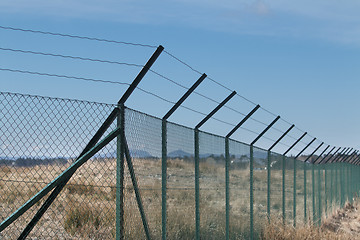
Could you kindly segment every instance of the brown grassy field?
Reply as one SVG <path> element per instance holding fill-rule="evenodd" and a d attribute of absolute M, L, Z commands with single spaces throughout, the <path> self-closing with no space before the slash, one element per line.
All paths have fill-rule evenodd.
<path fill-rule="evenodd" d="M 295 228 L 290 225 L 284 225 L 278 221 L 275 221 L 270 224 L 266 224 L 263 234 L 262 239 L 267 240 L 301 240 L 305 239 L 312 240 L 319 240 L 323 239 L 336 240 L 353 240 L 360 239 L 360 215 L 358 210 L 359 208 L 359 201 L 357 201 L 353 204 L 347 203 L 344 208 L 335 210 L 329 217 L 325 218 L 321 226 L 307 225 L 302 226 Z"/>
<path fill-rule="evenodd" d="M 57 199 L 28 237 L 32 239 L 115 239 L 116 207 L 116 159 L 103 159 L 90 161 L 83 165 L 76 173 Z M 180 159 L 172 159 L 168 162 L 167 197 L 167 233 L 168 239 L 195 239 L 195 212 L 194 163 Z M 0 167 L 0 220 L 2 221 L 59 174 L 70 165 L 48 165 L 29 167 Z M 201 239 L 225 239 L 225 167 L 222 162 L 204 161 L 200 165 L 200 191 Z M 154 239 L 161 239 L 161 160 L 134 159 L 133 162 L 151 234 Z M 247 239 L 249 235 L 249 167 L 236 168 L 231 166 L 230 175 L 230 239 Z M 266 236 L 271 228 L 265 228 L 267 221 L 266 209 L 267 179 L 267 170 L 254 170 L 254 224 L 257 237 Z M 125 170 L 125 239 L 145 239 L 142 224 L 129 174 Z M 271 211 L 272 220 L 279 219 L 281 212 L 281 183 L 282 174 L 280 170 L 273 169 L 271 177 L 272 184 Z M 18 236 L 40 205 L 41 201 L 1 233 L 0 239 L 13 239 Z M 297 175 L 297 224 L 302 227 L 303 213 L 303 171 L 298 171 Z M 293 171 L 287 170 L 286 174 L 287 184 L 286 210 L 290 225 L 292 220 L 293 189 L 292 185 Z M 288 232 L 279 228 L 277 232 Z M 310 173 L 307 180 L 310 182 Z M 278 239 L 272 237 L 265 239 Z M 310 198 L 308 205 L 310 209 Z"/>

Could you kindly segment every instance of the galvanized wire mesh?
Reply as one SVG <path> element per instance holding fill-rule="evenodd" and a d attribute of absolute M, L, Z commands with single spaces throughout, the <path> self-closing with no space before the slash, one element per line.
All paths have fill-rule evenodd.
<path fill-rule="evenodd" d="M 118 140 L 128 145 L 138 190 L 132 183 L 128 164 L 125 164 L 124 185 L 124 239 L 146 239 L 135 191 L 139 190 L 143 209 L 151 238 L 160 239 L 164 228 L 168 239 L 194 239 L 197 235 L 204 239 L 237 239 L 260 238 L 265 222 L 283 218 L 289 224 L 320 223 L 322 217 L 359 194 L 359 167 L 345 163 L 311 164 L 254 147 L 251 156 L 250 145 L 208 133 L 199 131 L 199 147 L 195 144 L 196 130 L 176 124 L 126 108 L 125 113 L 125 131 L 126 141 Z M 116 105 L 0 92 L 0 222 L 4 220 L 73 163 Z M 115 138 L 77 170 L 63 190 L 29 235 L 29 239 L 114 239 L 117 235 L 117 197 L 120 187 L 116 182 L 119 171 L 117 142 Z M 16 239 L 44 201 L 46 196 L 0 233 L 0 239 Z M 199 177 L 195 171 L 197 164 L 195 152 L 199 151 Z M 197 209 L 200 213 L 199 230 L 195 227 Z M 118 127 L 115 119 L 105 134 Z M 199 205 L 195 184 L 198 176 L 199 182 Z M 229 226 L 226 221 L 227 209 L 229 213 Z M 250 185 L 253 190 L 253 198 L 250 198 Z"/>
<path fill-rule="evenodd" d="M 2 159 L 0 181 L 2 187 L 0 196 L 2 221 L 56 177 L 74 161 L 111 111 L 114 106 L 82 101 L 49 98 L 7 93 L 0 93 L 0 136 L 1 148 L 0 155 Z M 114 225 L 109 214 L 114 206 L 111 206 L 112 190 L 115 186 L 114 157 L 111 153 L 113 144 L 110 144 L 85 165 L 75 174 L 66 187 L 29 236 L 34 239 L 74 238 L 85 237 L 84 233 L 90 237 L 112 237 L 112 230 Z M 18 236 L 39 207 L 41 201 L 1 233 L 4 239 L 13 239 Z M 101 224 L 102 228 L 98 229 Z"/>

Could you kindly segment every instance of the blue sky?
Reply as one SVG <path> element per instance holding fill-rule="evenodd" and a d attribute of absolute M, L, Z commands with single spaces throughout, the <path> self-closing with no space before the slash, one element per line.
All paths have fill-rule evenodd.
<path fill-rule="evenodd" d="M 301 135 L 300 129 L 311 133 L 304 141 L 303 146 L 315 136 L 320 140 L 313 144 L 314 148 L 322 141 L 333 146 L 349 146 L 359 149 L 360 120 L 358 95 L 360 71 L 360 2 L 324 0 L 315 1 L 232 1 L 195 0 L 161 1 L 115 1 L 111 0 L 43 1 L 1 0 L 0 5 L 0 25 L 14 27 L 89 36 L 154 45 L 162 44 L 166 50 L 217 81 L 297 126 L 290 134 L 293 138 Z M 4 30 L 0 30 L 0 47 L 96 58 L 129 63 L 144 64 L 155 49 L 106 44 Z M 125 90 L 125 86 L 31 76 L 0 71 L 0 91 L 5 91 L 90 100 L 109 103 L 115 103 Z M 90 63 L 2 51 L 0 60 L 0 68 L 9 68 L 110 80 L 130 83 L 140 68 Z M 199 76 L 167 55 L 162 54 L 153 69 L 189 88 Z M 161 117 L 172 106 L 137 90 L 129 100 L 127 106 Z M 150 73 L 139 86 L 175 102 L 186 91 Z M 207 80 L 196 91 L 219 101 L 223 100 L 230 92 Z M 192 127 L 204 117 L 180 108 L 169 120 Z M 208 114 L 215 104 L 194 94 L 183 104 Z M 225 136 L 232 126 L 210 120 L 202 129 Z M 248 112 L 255 106 L 239 97 L 235 97 L 227 104 L 242 113 Z M 242 116 L 224 108 L 215 117 L 232 124 L 239 122 Z M 269 123 L 276 117 L 260 109 L 253 117 L 265 123 Z M 246 142 L 250 142 L 257 136 L 240 129 L 234 138 Z M 266 126 L 250 121 L 244 126 L 259 133 Z M 290 125 L 281 120 L 274 126 L 284 132 Z M 257 145 L 266 149 L 271 145 L 271 141 L 263 139 Z M 280 132 L 272 130 L 266 136 L 272 139 L 279 138 Z M 279 145 L 274 151 L 282 152 L 287 146 Z M 288 138 L 283 141 L 290 146 L 295 139 Z M 298 150 L 303 147 L 299 143 Z"/>

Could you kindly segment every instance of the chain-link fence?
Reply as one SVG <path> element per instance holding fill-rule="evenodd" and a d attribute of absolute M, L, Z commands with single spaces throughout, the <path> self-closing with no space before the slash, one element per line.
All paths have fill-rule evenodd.
<path fill-rule="evenodd" d="M 175 124 L 124 107 L 124 125 L 120 120 L 111 124 L 104 136 L 119 126 L 125 130 L 125 138 L 113 139 L 82 165 L 77 170 L 28 236 L 29 239 L 136 239 L 238 239 L 259 238 L 265 224 L 272 219 L 282 218 L 285 223 L 296 225 L 310 223 L 319 224 L 326 214 L 352 200 L 359 193 L 360 167 L 341 162 L 326 164 L 311 164 L 251 146 L 237 141 Z M 113 110 L 120 106 L 82 101 L 25 95 L 1 92 L 0 100 L 0 220 L 3 224 L 19 208 L 77 161 L 83 150 Z M 51 193 L 50 192 L 0 232 L 0 239 L 14 239 L 18 237 Z M 123 152 L 126 166 L 121 169 Z M 130 158 L 126 153 L 127 148 Z"/>

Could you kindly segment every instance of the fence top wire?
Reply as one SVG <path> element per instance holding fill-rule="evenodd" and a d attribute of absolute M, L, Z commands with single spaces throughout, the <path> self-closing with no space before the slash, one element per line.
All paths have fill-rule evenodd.
<path fill-rule="evenodd" d="M 140 47 L 156 48 L 156 46 L 147 44 L 143 44 L 130 42 L 113 40 L 101 38 L 92 37 L 75 35 L 60 33 L 46 31 L 42 31 L 29 29 L 17 28 L 6 26 L 1 26 L 0 24 L 0 29 L 7 30 L 26 32 L 31 33 L 64 37 L 75 38 L 85 40 L 95 41 L 118 44 L 128 45 Z M 102 62 L 103 63 L 108 63 L 126 65 L 131 66 L 142 67 L 142 65 L 137 64 L 104 60 L 96 59 L 86 58 L 75 56 L 69 56 L 58 54 L 44 53 L 38 52 L 13 49 L 0 48 L 0 50 L 16 51 L 19 52 L 37 54 L 60 57 L 63 57 L 81 60 Z M 163 51 L 169 56 L 174 59 L 188 68 L 192 71 L 198 74 L 202 74 L 202 73 L 187 63 L 168 51 Z M 181 87 L 186 88 L 186 87 L 155 71 L 151 70 L 150 71 L 159 76 Z M 212 78 L 208 76 L 208 79 L 216 84 L 221 87 L 227 90 L 232 92 L 231 89 Z M 254 105 L 256 105 L 256 103 L 238 93 L 237 92 L 237 96 Z M 245 116 L 245 114 L 231 107 L 225 106 L 226 108 L 231 110 L 241 115 Z M 218 102 L 200 93 L 194 92 L 200 96 L 201 96 L 210 101 Z M 273 116 L 277 116 L 277 115 L 261 106 L 262 110 Z M 266 125 L 265 123 L 254 118 L 251 118 L 252 120 L 261 124 Z M 169 103 L 173 102 L 159 96 L 155 96 Z M 282 117 L 281 120 L 290 125 L 291 123 Z M 277 128 L 272 128 L 279 132 L 284 133 L 283 131 Z M 295 128 L 301 132 L 305 132 L 301 129 L 295 126 Z M 142 91 L 152 95 L 157 95 L 147 91 Z M 291 139 L 297 139 L 291 135 L 288 135 Z M 301 140 L 303 144 L 307 144 Z M 200 114 L 202 112 L 196 112 Z M 229 124 L 221 120 L 224 123 Z M 313 148 L 312 146 L 309 148 Z"/>

